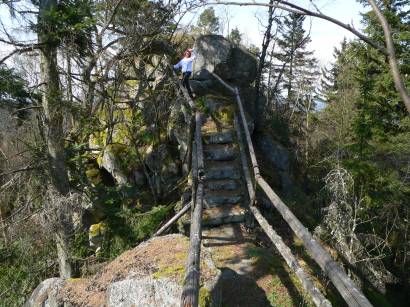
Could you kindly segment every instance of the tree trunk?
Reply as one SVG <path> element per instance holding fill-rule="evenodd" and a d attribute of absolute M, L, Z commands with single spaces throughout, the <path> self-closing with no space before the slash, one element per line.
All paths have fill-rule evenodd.
<path fill-rule="evenodd" d="M 255 104 L 258 109 L 257 116 L 263 113 L 263 109 L 259 102 L 260 92 L 260 88 L 262 81 L 262 75 L 265 64 L 265 61 L 267 50 L 271 41 L 271 30 L 273 21 L 273 17 L 275 9 L 272 5 L 274 0 L 270 0 L 269 3 L 270 4 L 269 8 L 269 12 L 268 23 L 265 33 L 262 45 L 262 49 L 259 61 L 255 83 Z"/>
<path fill-rule="evenodd" d="M 3 240 L 4 238 L 4 243 L 7 248 L 8 245 L 8 240 L 6 230 L 6 226 L 3 219 L 3 215 L 2 210 L 0 205 L 0 226 L 2 230 Z"/>
<path fill-rule="evenodd" d="M 59 265 L 59 268 L 60 278 L 67 279 L 72 277 L 72 270 L 69 255 L 69 243 L 68 245 L 69 240 L 65 231 L 56 231 L 55 237 L 57 248 L 57 253 Z"/>
<path fill-rule="evenodd" d="M 41 0 L 39 6 L 38 25 L 38 40 L 41 47 L 40 51 L 41 61 L 41 79 L 43 86 L 42 104 L 44 112 L 44 130 L 48 153 L 48 164 L 51 180 L 53 185 L 60 195 L 64 196 L 68 194 L 69 190 L 69 182 L 65 158 L 64 147 L 62 102 L 61 97 L 60 82 L 57 63 L 57 43 L 53 37 L 55 34 L 55 25 L 48 19 L 51 11 L 55 10 L 57 4 L 57 0 Z M 66 278 L 71 277 L 71 265 L 69 259 L 68 249 L 69 227 L 61 225 L 56 232 L 56 242 L 57 246 L 61 277 Z"/>

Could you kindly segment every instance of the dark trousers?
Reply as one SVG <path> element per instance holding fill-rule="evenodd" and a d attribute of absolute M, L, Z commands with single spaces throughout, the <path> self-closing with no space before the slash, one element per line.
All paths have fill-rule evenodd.
<path fill-rule="evenodd" d="M 191 89 L 189 82 L 189 78 L 191 74 L 191 72 L 183 72 L 183 75 L 182 84 L 187 90 L 190 97 L 193 98 L 192 92 Z"/>

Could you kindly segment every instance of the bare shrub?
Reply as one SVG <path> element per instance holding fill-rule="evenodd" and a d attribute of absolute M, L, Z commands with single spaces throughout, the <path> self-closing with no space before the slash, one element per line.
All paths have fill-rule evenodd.
<path fill-rule="evenodd" d="M 343 257 L 351 266 L 354 270 L 358 270 L 375 288 L 384 293 L 386 290 L 386 283 L 394 282 L 396 279 L 385 267 L 382 260 L 391 253 L 387 238 L 390 230 L 386 228 L 386 236 L 382 237 L 374 231 L 372 224 L 376 218 L 364 205 L 363 198 L 355 194 L 355 186 L 353 177 L 346 169 L 340 168 L 336 168 L 329 172 L 325 178 L 326 186 L 327 191 L 330 193 L 331 201 L 330 205 L 324 209 L 324 214 L 323 223 L 331 236 L 336 248 Z"/>

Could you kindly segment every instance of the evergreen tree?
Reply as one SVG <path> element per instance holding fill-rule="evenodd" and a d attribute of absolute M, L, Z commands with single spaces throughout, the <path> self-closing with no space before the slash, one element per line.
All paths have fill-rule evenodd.
<path fill-rule="evenodd" d="M 278 69 L 275 69 L 277 79 L 273 91 L 280 93 L 286 103 L 283 116 L 293 120 L 289 122 L 291 129 L 291 135 L 295 138 L 296 144 L 295 150 L 300 161 L 309 165 L 309 135 L 311 131 L 312 112 L 315 110 L 317 98 L 316 88 L 319 75 L 317 60 L 313 56 L 313 52 L 306 49 L 311 37 L 303 29 L 304 16 L 294 13 L 290 13 L 279 26 L 280 37 L 277 39 L 276 43 L 279 48 L 279 52 L 275 52 L 274 56 L 279 63 Z"/>
<path fill-rule="evenodd" d="M 294 104 L 293 108 L 298 105 L 303 108 L 304 100 L 311 99 L 314 94 L 315 83 L 319 74 L 317 68 L 317 61 L 313 56 L 313 52 L 307 50 L 307 46 L 311 40 L 309 35 L 304 32 L 303 24 L 306 17 L 295 13 L 290 13 L 285 19 L 283 23 L 279 25 L 280 38 L 276 41 L 280 51 L 275 53 L 275 58 L 284 64 L 277 71 L 279 80 L 280 89 L 284 90 L 289 104 Z"/>
<path fill-rule="evenodd" d="M 407 236 L 410 211 L 407 204 L 410 196 L 410 185 L 407 177 L 410 152 L 410 121 L 404 105 L 395 88 L 391 75 L 387 59 L 371 47 L 359 41 L 343 43 L 341 48 L 335 52 L 336 61 L 331 70 L 333 84 L 326 93 L 327 107 L 321 115 L 319 133 L 326 133 L 328 145 L 321 148 L 322 155 L 317 159 L 331 161 L 327 168 L 343 167 L 351 173 L 360 192 L 355 197 L 362 199 L 363 208 L 359 217 L 374 222 L 364 223 L 356 230 L 361 237 L 375 236 L 380 242 L 384 241 L 391 254 L 387 253 L 382 258 L 386 268 L 400 278 L 403 284 L 408 285 L 409 275 L 409 263 L 406 254 L 410 247 L 410 241 Z M 405 1 L 382 1 L 381 8 L 395 34 L 394 37 L 397 57 L 402 75 L 407 77 L 406 83 L 410 84 L 410 77 L 409 39 L 407 35 L 410 29 L 409 14 Z M 374 41 L 382 45 L 384 41 L 383 31 L 374 13 L 370 11 L 363 16 L 366 34 Z M 376 249 L 368 242 L 364 242 L 373 253 Z M 373 258 L 380 255 L 369 253 Z M 387 283 L 388 279 L 380 281 Z"/>
<path fill-rule="evenodd" d="M 211 7 L 204 10 L 199 17 L 199 19 L 197 25 L 200 29 L 202 34 L 216 34 L 219 30 L 219 20 L 215 13 L 214 9 Z"/>
<path fill-rule="evenodd" d="M 229 40 L 233 42 L 234 44 L 239 45 L 241 43 L 242 35 L 236 26 L 234 29 L 232 29 L 229 35 Z"/>

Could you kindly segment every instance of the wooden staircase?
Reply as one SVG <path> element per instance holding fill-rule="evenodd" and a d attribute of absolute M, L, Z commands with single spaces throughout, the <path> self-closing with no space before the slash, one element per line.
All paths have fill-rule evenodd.
<path fill-rule="evenodd" d="M 272 204 L 302 243 L 308 252 L 336 288 L 347 304 L 352 307 L 368 307 L 372 306 L 360 289 L 317 241 L 285 204 L 264 179 L 260 172 L 252 142 L 248 125 L 238 88 L 230 86 L 215 73 L 210 74 L 233 94 L 237 103 L 237 110 L 233 102 L 230 106 L 231 120 L 220 122 L 215 115 L 228 114 L 223 109 L 204 116 L 198 109 L 177 80 L 179 88 L 186 99 L 192 112 L 189 127 L 192 142 L 187 151 L 192 158 L 192 204 L 187 204 L 166 224 L 155 235 L 161 234 L 191 208 L 191 218 L 186 222 L 190 224 L 190 247 L 188 253 L 183 290 L 181 296 L 181 306 L 187 307 L 198 306 L 200 283 L 200 256 L 202 235 L 204 235 L 204 246 L 210 249 L 213 256 L 224 255 L 226 251 L 218 251 L 217 246 L 235 246 L 234 252 L 217 265 L 222 271 L 227 270 L 234 274 L 247 275 L 247 280 L 255 280 L 255 268 L 246 251 L 249 247 L 237 248 L 246 244 L 246 233 L 238 222 L 244 222 L 248 212 L 251 212 L 261 228 L 291 269 L 296 275 L 315 305 L 321 307 L 328 307 L 332 305 L 316 287 L 294 256 L 289 248 L 264 217 L 255 204 L 255 190 L 257 185 L 266 195 Z M 230 296 L 239 300 L 224 302 L 228 306 L 250 306 L 246 301 L 248 286 Z M 228 276 L 228 284 L 237 284 L 232 276 Z M 256 306 L 265 306 L 267 300 L 258 302 Z M 215 105 L 226 105 L 226 98 Z"/>
<path fill-rule="evenodd" d="M 234 129 L 233 122 L 224 122 L 221 128 L 221 123 L 215 123 L 215 120 L 208 114 L 202 114 L 202 129 L 201 131 L 203 144 L 204 164 L 204 198 L 202 216 L 202 225 L 204 228 L 209 227 L 215 227 L 226 224 L 244 222 L 248 211 L 249 197 L 247 196 L 245 183 L 242 174 L 242 170 L 240 158 L 240 154 Z M 184 224 L 189 224 L 191 220 L 187 220 Z"/>

